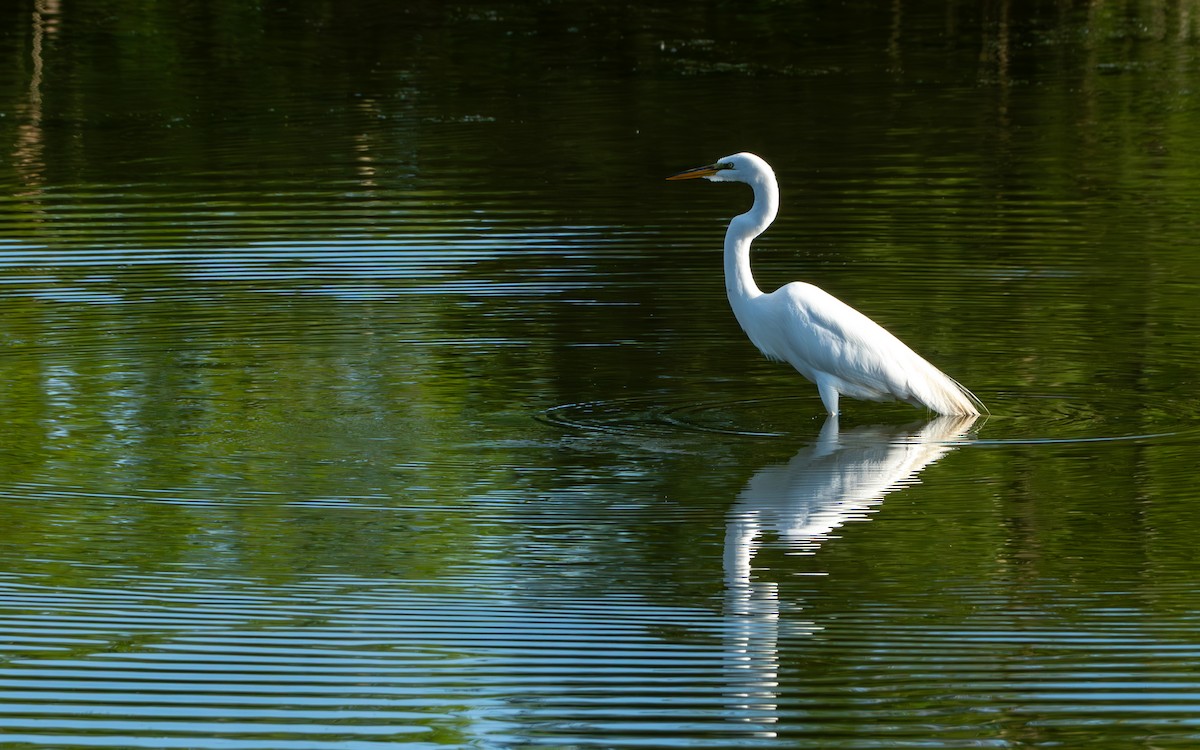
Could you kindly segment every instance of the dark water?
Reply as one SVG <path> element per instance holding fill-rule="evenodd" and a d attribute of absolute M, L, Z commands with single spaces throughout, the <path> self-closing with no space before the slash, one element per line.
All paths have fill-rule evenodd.
<path fill-rule="evenodd" d="M 0 46 L 0 745 L 65 748 L 720 747 L 1194 747 L 1200 745 L 1200 353 L 1200 7 L 1194 2 L 1118 4 L 638 4 L 147 3 L 27 0 L 2 10 Z M 663 182 L 664 176 L 745 149 L 772 161 L 783 185 L 783 211 L 754 256 L 760 286 L 809 279 L 869 313 L 980 395 L 993 414 L 977 421 L 931 418 L 908 407 L 845 402 L 840 424 L 826 423 L 815 388 L 785 367 L 760 360 L 726 308 L 719 250 L 726 220 L 750 201 L 743 186 Z"/>

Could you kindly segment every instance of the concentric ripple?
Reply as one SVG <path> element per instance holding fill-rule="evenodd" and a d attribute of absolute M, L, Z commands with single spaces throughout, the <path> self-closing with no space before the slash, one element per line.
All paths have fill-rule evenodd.
<path fill-rule="evenodd" d="M 1115 393 L 1098 396 L 1024 394 L 1011 391 L 988 400 L 992 412 L 975 425 L 970 442 L 978 445 L 1055 444 L 1125 441 L 1191 441 L 1200 437 L 1200 412 L 1194 403 L 1167 399 L 1146 410 Z M 776 396 L 746 399 L 731 398 L 686 402 L 670 393 L 557 405 L 536 415 L 541 421 L 561 427 L 599 432 L 654 435 L 689 433 L 713 433 L 758 438 L 809 437 L 819 429 L 825 418 L 820 401 L 814 396 Z M 842 412 L 841 422 L 855 424 L 866 420 L 899 424 L 930 416 L 904 405 L 853 404 Z"/>
<path fill-rule="evenodd" d="M 682 431 L 716 433 L 756 437 L 784 437 L 788 431 L 751 426 L 758 407 L 775 402 L 791 402 L 793 399 L 758 399 L 735 401 L 714 401 L 698 403 L 671 403 L 665 399 L 652 396 L 642 396 L 619 399 L 565 404 L 547 409 L 538 415 L 539 419 L 549 424 L 592 431 L 620 433 L 665 434 Z M 737 426 L 740 418 L 742 426 Z"/>

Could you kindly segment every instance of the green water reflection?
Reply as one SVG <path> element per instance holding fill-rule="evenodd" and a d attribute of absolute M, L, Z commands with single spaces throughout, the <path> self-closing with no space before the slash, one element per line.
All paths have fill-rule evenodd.
<path fill-rule="evenodd" d="M 1032 747 L 1190 746 L 1199 740 L 1200 663 L 1195 455 L 1200 439 L 1200 258 L 1195 251 L 1200 200 L 1200 6 L 1196 3 L 791 4 L 211 3 L 27 0 L 0 9 L 0 703 L 0 742 L 6 746 L 304 748 L 461 746 Z M 665 175 L 740 149 L 762 153 L 780 174 L 784 208 L 754 254 L 763 288 L 804 277 L 869 313 L 974 390 L 994 414 L 962 430 L 943 429 L 907 406 L 849 403 L 833 436 L 813 387 L 784 367 L 760 360 L 728 312 L 718 255 L 725 221 L 750 201 L 740 187 L 666 184 Z"/>

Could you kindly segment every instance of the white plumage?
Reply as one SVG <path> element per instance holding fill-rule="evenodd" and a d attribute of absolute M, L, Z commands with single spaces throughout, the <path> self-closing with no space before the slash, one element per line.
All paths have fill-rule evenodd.
<path fill-rule="evenodd" d="M 901 400 L 946 415 L 979 415 L 983 405 L 975 396 L 868 317 L 815 286 L 801 282 L 790 283 L 773 292 L 764 293 L 755 285 L 750 266 L 751 242 L 773 222 L 778 209 L 778 185 L 772 169 L 763 159 L 751 153 L 740 153 L 723 158 L 711 165 L 682 172 L 667 179 L 705 178 L 709 180 L 749 183 L 755 195 L 751 210 L 732 219 L 725 237 L 724 257 L 727 294 L 736 318 L 752 342 L 769 358 L 787 362 L 816 385 L 828 414 L 837 414 L 839 395 L 871 401 Z"/>

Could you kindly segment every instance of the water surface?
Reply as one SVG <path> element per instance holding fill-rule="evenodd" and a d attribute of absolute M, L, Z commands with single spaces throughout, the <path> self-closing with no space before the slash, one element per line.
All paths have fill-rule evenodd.
<path fill-rule="evenodd" d="M 450 747 L 1190 747 L 1200 742 L 1200 660 L 1195 453 L 1200 440 L 1200 270 L 1194 249 L 1200 215 L 1197 18 L 1191 4 L 957 7 L 642 5 L 299 3 L 132 8 L 119 2 L 30 0 L 7 9 L 0 30 L 0 383 L 0 741 L 7 747 L 297 748 Z M 726 305 L 719 253 L 725 222 L 750 201 L 743 186 L 665 183 L 664 176 L 745 149 L 773 162 L 784 191 L 779 221 L 756 245 L 755 272 L 764 289 L 804 277 L 869 313 L 978 394 L 993 412 L 979 421 L 935 419 L 910 407 L 847 402 L 837 423 L 825 421 L 815 388 L 747 343 Z"/>

